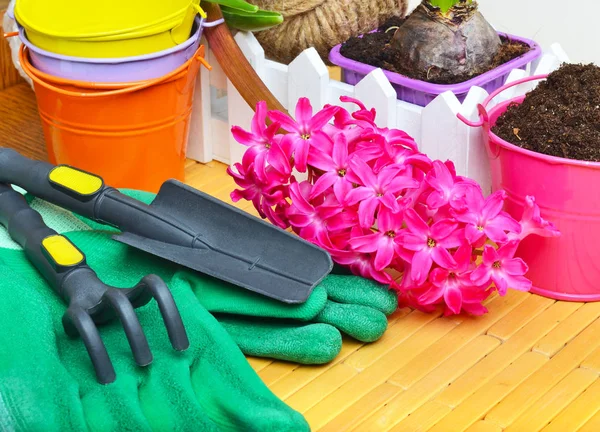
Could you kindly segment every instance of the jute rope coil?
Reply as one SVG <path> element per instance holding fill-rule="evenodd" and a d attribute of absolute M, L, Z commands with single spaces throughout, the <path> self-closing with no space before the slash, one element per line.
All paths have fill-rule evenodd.
<path fill-rule="evenodd" d="M 266 56 L 274 60 L 287 64 L 300 54 L 305 48 L 313 47 L 318 51 L 322 59 L 326 61 L 329 52 L 332 47 L 352 37 L 374 30 L 392 16 L 404 17 L 411 12 L 420 4 L 422 0 L 249 0 L 264 10 L 271 10 L 280 12 L 284 17 L 284 22 L 278 26 L 261 32 L 257 32 L 255 36 L 264 48 Z"/>

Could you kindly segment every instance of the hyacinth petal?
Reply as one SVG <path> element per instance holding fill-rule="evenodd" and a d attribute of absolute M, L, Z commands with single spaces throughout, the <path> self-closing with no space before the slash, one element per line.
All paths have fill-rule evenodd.
<path fill-rule="evenodd" d="M 364 199 L 374 198 L 375 194 L 374 194 L 373 190 L 365 187 L 358 187 L 360 188 L 355 188 L 351 190 L 348 194 L 346 201 L 348 205 L 353 205 L 357 203 L 366 200 Z"/>
<path fill-rule="evenodd" d="M 381 271 L 390 265 L 394 257 L 394 245 L 392 240 L 388 237 L 387 239 L 380 239 L 374 261 L 374 266 L 377 271 Z"/>
<path fill-rule="evenodd" d="M 266 123 L 267 109 L 267 105 L 265 101 L 259 101 L 256 106 L 255 110 L 255 114 L 252 119 L 251 126 L 252 133 L 256 135 L 261 136 L 265 128 Z"/>
<path fill-rule="evenodd" d="M 418 303 L 425 305 L 429 305 L 437 303 L 444 295 L 444 284 L 437 286 L 434 284 L 426 291 L 417 298 Z M 443 280 L 444 282 L 447 277 L 447 273 Z M 432 273 L 436 271 L 441 269 L 434 269 Z"/>
<path fill-rule="evenodd" d="M 489 284 L 491 277 L 491 273 L 490 268 L 484 265 L 480 265 L 471 273 L 470 278 L 474 285 L 479 286 L 483 286 Z"/>
<path fill-rule="evenodd" d="M 475 245 L 484 235 L 484 232 L 480 230 L 472 224 L 469 224 L 465 226 L 465 237 L 469 244 Z"/>
<path fill-rule="evenodd" d="M 492 272 L 491 277 L 491 278 L 495 285 L 498 291 L 501 296 L 505 295 L 508 289 L 508 285 L 507 281 L 504 276 L 497 273 L 499 272 Z"/>
<path fill-rule="evenodd" d="M 308 122 L 308 125 L 311 131 L 322 129 L 334 116 L 339 109 L 339 107 L 335 106 L 329 106 L 324 108 L 313 116 Z"/>
<path fill-rule="evenodd" d="M 288 157 L 285 153 L 282 147 L 278 144 L 274 143 L 268 153 L 267 160 L 272 166 L 276 170 L 281 174 L 286 176 L 291 174 L 291 167 L 290 162 Z"/>
<path fill-rule="evenodd" d="M 398 176 L 391 181 L 388 186 L 388 190 L 392 192 L 397 192 L 406 189 L 412 189 L 416 188 L 420 185 L 416 180 L 409 177 L 403 176 Z"/>
<path fill-rule="evenodd" d="M 349 193 L 352 189 L 352 185 L 348 181 L 344 179 L 340 179 L 340 180 L 334 183 L 333 188 L 334 194 L 336 198 L 339 202 L 343 204 L 347 198 Z"/>
<path fill-rule="evenodd" d="M 495 262 L 500 260 L 500 258 L 495 248 L 489 245 L 484 246 L 483 257 L 483 262 L 486 266 L 491 267 Z"/>
<path fill-rule="evenodd" d="M 238 126 L 233 126 L 231 129 L 232 136 L 237 142 L 245 146 L 249 147 L 259 145 L 264 145 L 263 140 L 258 136 L 246 131 Z"/>
<path fill-rule="evenodd" d="M 488 311 L 488 309 L 480 303 L 469 303 L 463 302 L 462 309 L 466 312 L 474 316 L 480 316 L 486 314 Z"/>
<path fill-rule="evenodd" d="M 305 97 L 301 97 L 298 101 L 296 106 L 295 113 L 295 119 L 302 129 L 308 125 L 313 115 L 313 110 L 311 105 L 309 99 Z M 304 133 L 305 131 L 301 131 Z"/>
<path fill-rule="evenodd" d="M 491 224 L 501 226 L 504 230 L 517 233 L 521 232 L 522 228 L 521 224 L 512 217 L 507 212 L 501 211 L 498 216 L 491 221 L 488 221 L 488 224 Z"/>
<path fill-rule="evenodd" d="M 515 290 L 529 292 L 532 286 L 532 282 L 528 279 L 523 276 L 506 275 L 507 285 L 511 288 Z"/>
<path fill-rule="evenodd" d="M 429 231 L 429 227 L 425 221 L 420 217 L 414 209 L 410 208 L 405 211 L 404 216 L 404 220 L 409 230 L 413 233 L 423 234 L 428 235 Z"/>
<path fill-rule="evenodd" d="M 311 145 L 310 140 L 299 139 L 296 143 L 296 150 L 294 156 L 295 164 L 298 171 L 302 173 L 306 172 L 307 168 L 307 164 L 309 151 Z"/>
<path fill-rule="evenodd" d="M 358 216 L 359 214 L 359 222 L 362 227 L 367 228 L 373 226 L 375 219 L 375 212 L 379 205 L 379 201 L 374 198 L 370 198 L 360 202 L 359 207 Z"/>
<path fill-rule="evenodd" d="M 488 238 L 495 243 L 502 244 L 508 241 L 508 238 L 504 230 L 493 225 L 486 225 L 483 231 Z"/>
<path fill-rule="evenodd" d="M 502 261 L 502 268 L 508 275 L 515 276 L 521 276 L 527 273 L 529 269 L 526 263 L 520 258 L 514 258 L 512 259 L 507 259 Z"/>
<path fill-rule="evenodd" d="M 402 224 L 402 215 L 393 212 L 388 209 L 382 208 L 377 217 L 378 227 L 379 231 L 384 233 L 390 231 L 395 232 L 401 228 Z"/>
<path fill-rule="evenodd" d="M 432 225 L 430 229 L 432 237 L 437 240 L 440 239 L 440 240 L 445 238 L 452 234 L 452 232 L 458 228 L 458 224 L 454 221 L 450 219 L 442 219 Z"/>
<path fill-rule="evenodd" d="M 365 187 L 370 187 L 372 188 L 377 187 L 378 183 L 377 178 L 370 167 L 363 160 L 359 158 L 352 158 L 350 162 L 351 167 L 355 175 L 357 175 Z"/>
<path fill-rule="evenodd" d="M 428 195 L 426 202 L 428 207 L 432 209 L 437 209 L 447 204 L 447 200 L 443 193 L 436 191 L 434 191 Z"/>
<path fill-rule="evenodd" d="M 511 240 L 498 249 L 497 254 L 498 258 L 502 260 L 509 259 L 513 258 L 515 254 L 520 242 L 517 240 Z"/>
<path fill-rule="evenodd" d="M 455 287 L 447 286 L 447 287 L 444 293 L 444 300 L 448 308 L 452 313 L 456 314 L 460 314 L 461 309 L 463 301 L 461 291 Z"/>
<path fill-rule="evenodd" d="M 415 253 L 411 265 L 411 276 L 416 285 L 420 286 L 427 280 L 429 272 L 433 264 L 433 260 L 429 251 L 424 249 Z"/>
<path fill-rule="evenodd" d="M 325 171 L 335 171 L 337 167 L 333 160 L 332 160 L 331 156 L 317 148 L 313 148 L 309 155 L 308 162 L 311 166 L 320 170 Z"/>
<path fill-rule="evenodd" d="M 473 248 L 469 245 L 463 245 L 454 253 L 454 258 L 457 264 L 456 270 L 462 274 L 468 270 L 471 263 Z"/>
<path fill-rule="evenodd" d="M 290 187 L 290 196 L 295 207 L 296 207 L 303 213 L 314 213 L 315 209 L 307 200 L 301 192 L 300 187 L 301 187 L 299 183 L 293 183 Z"/>
<path fill-rule="evenodd" d="M 340 177 L 333 173 L 326 173 L 319 177 L 313 186 L 312 191 L 310 197 L 312 199 L 322 194 L 335 184 Z"/>
<path fill-rule="evenodd" d="M 348 156 L 348 145 L 346 137 L 343 133 L 339 133 L 335 137 L 333 146 L 332 159 L 337 166 L 340 167 L 344 166 L 346 164 Z"/>
<path fill-rule="evenodd" d="M 392 186 L 392 182 L 396 181 L 413 183 L 412 182 L 413 179 L 400 177 L 398 175 L 401 170 L 399 167 L 389 166 L 382 169 L 378 174 L 378 183 L 383 187 L 387 187 L 391 190 L 396 186 Z"/>
<path fill-rule="evenodd" d="M 483 217 L 486 221 L 495 217 L 500 213 L 504 204 L 506 197 L 506 192 L 501 190 L 494 193 L 487 198 L 482 208 L 481 212 Z"/>
<path fill-rule="evenodd" d="M 426 247 L 427 235 L 419 235 L 407 232 L 403 232 L 401 238 L 401 245 L 405 248 L 411 251 L 420 251 Z"/>
<path fill-rule="evenodd" d="M 442 268 L 436 268 L 431 271 L 429 276 L 429 280 L 434 286 L 443 288 L 446 283 L 450 273 L 449 270 Z"/>
<path fill-rule="evenodd" d="M 431 253 L 431 255 L 434 262 L 443 268 L 452 269 L 456 268 L 457 264 L 455 260 L 449 252 L 445 248 L 441 247 L 433 247 Z"/>
<path fill-rule="evenodd" d="M 300 134 L 302 133 L 297 123 L 290 117 L 288 115 L 278 111 L 269 111 L 268 115 L 271 121 L 279 123 L 283 129 L 289 132 L 294 132 Z"/>
<path fill-rule="evenodd" d="M 379 197 L 379 202 L 384 206 L 392 211 L 398 214 L 401 210 L 399 202 L 397 200 L 393 194 L 389 192 L 387 192 L 381 197 Z"/>
<path fill-rule="evenodd" d="M 379 245 L 380 234 L 371 234 L 369 235 L 352 238 L 348 241 L 353 250 L 360 252 L 367 253 L 371 253 L 377 251 Z"/>

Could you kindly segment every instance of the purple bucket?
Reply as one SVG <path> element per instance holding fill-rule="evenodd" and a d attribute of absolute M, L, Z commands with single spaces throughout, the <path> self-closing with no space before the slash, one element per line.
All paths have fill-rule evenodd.
<path fill-rule="evenodd" d="M 397 99 L 421 106 L 426 106 L 438 96 L 443 93 L 449 91 L 453 92 L 459 101 L 463 102 L 472 86 L 480 86 L 489 93 L 503 86 L 510 72 L 515 69 L 526 69 L 527 65 L 542 55 L 542 49 L 535 41 L 499 32 L 499 35 L 518 42 L 526 43 L 531 47 L 530 51 L 498 67 L 462 83 L 446 85 L 438 84 L 433 84 L 410 78 L 400 74 L 385 70 L 383 72 L 396 91 Z M 354 85 L 361 81 L 365 76 L 377 68 L 370 65 L 346 58 L 340 53 L 341 43 L 330 50 L 329 59 L 333 64 L 342 67 L 342 78 L 343 82 Z"/>
<path fill-rule="evenodd" d="M 43 50 L 34 45 L 27 39 L 24 28 L 19 25 L 19 35 L 21 40 L 29 49 L 31 62 L 35 68 L 47 74 L 61 78 L 79 81 L 108 83 L 119 82 L 134 82 L 158 78 L 176 69 L 187 62 L 194 54 L 198 48 L 203 28 L 220 24 L 222 20 L 206 23 L 197 15 L 190 38 L 183 43 L 169 49 L 150 54 L 132 57 L 118 58 L 86 58 L 66 56 Z"/>

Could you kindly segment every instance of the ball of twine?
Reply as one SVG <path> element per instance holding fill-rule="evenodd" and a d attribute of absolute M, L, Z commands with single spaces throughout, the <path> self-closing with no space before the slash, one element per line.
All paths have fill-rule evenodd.
<path fill-rule="evenodd" d="M 326 64 L 329 51 L 336 45 L 345 41 L 350 38 L 376 29 L 392 16 L 404 17 L 420 4 L 421 0 L 249 0 L 262 9 L 280 12 L 284 17 L 284 23 L 270 29 L 254 34 L 265 50 L 266 56 L 276 61 L 288 64 L 304 50 L 310 47 L 314 47 Z"/>

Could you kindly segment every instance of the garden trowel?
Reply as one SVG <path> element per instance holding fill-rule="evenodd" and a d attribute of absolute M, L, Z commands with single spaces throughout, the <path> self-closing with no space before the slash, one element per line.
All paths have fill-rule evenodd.
<path fill-rule="evenodd" d="M 331 270 L 333 265 L 330 254 L 294 235 L 180 182 L 175 180 L 166 181 L 150 206 L 123 194 L 116 189 L 105 185 L 101 177 L 66 165 L 54 166 L 45 162 L 31 160 L 10 149 L 0 148 L 0 182 L 13 184 L 26 190 L 33 195 L 102 224 L 113 226 L 122 232 L 113 238 L 118 241 L 189 268 L 285 303 L 304 303 L 313 289 Z"/>

